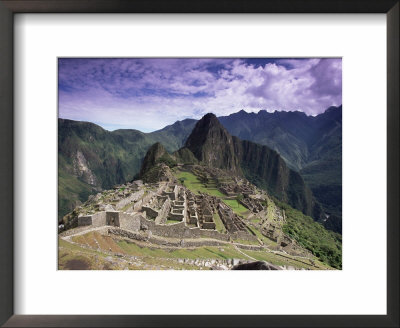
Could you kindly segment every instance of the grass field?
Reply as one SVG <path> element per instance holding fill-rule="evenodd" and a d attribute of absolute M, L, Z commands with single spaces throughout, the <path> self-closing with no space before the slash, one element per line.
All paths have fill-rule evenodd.
<path fill-rule="evenodd" d="M 214 196 L 222 198 L 226 196 L 217 189 L 218 188 L 212 187 L 208 187 L 199 180 L 197 176 L 190 172 L 182 171 L 177 171 L 176 175 L 179 180 L 183 181 L 184 186 L 191 190 L 192 192 L 196 193 L 201 192 Z"/>
<path fill-rule="evenodd" d="M 218 213 L 214 213 L 213 216 L 214 221 L 216 225 L 216 230 L 222 233 L 225 233 L 226 231 L 226 229 Z"/>
<path fill-rule="evenodd" d="M 244 216 L 249 213 L 249 210 L 241 204 L 235 199 L 223 199 L 223 202 L 227 205 L 237 214 L 241 216 Z"/>
<path fill-rule="evenodd" d="M 240 253 L 232 244 L 228 244 L 221 246 L 205 246 L 192 249 L 184 249 L 184 248 L 172 250 L 159 247 L 143 247 L 135 243 L 124 240 L 113 239 L 112 237 L 103 235 L 97 232 L 89 232 L 89 233 L 73 237 L 74 244 L 59 238 L 59 269 L 63 270 L 119 270 L 128 269 L 132 270 L 143 269 L 198 269 L 200 268 L 192 264 L 184 263 L 179 263 L 176 259 L 241 259 L 248 260 L 247 255 L 256 259 L 265 261 L 277 265 L 289 265 L 298 268 L 313 268 L 308 259 L 300 259 L 300 262 L 288 255 L 281 256 L 272 252 L 243 250 L 243 248 Z M 329 268 L 324 264 L 316 260 L 314 260 L 319 269 L 324 269 Z M 131 256 L 135 257 L 131 260 Z"/>
<path fill-rule="evenodd" d="M 166 224 L 174 224 L 182 222 L 183 221 L 173 220 L 168 219 L 166 222 Z"/>
<path fill-rule="evenodd" d="M 155 258 L 176 258 L 199 259 L 232 259 L 230 258 L 246 259 L 246 257 L 242 254 L 236 250 L 231 245 L 227 245 L 222 247 L 200 247 L 192 250 L 188 249 L 179 249 L 171 251 L 159 248 L 155 248 L 141 247 L 133 243 L 129 243 L 125 241 L 119 241 L 118 246 L 122 248 L 128 254 L 136 256 L 147 256 Z"/>

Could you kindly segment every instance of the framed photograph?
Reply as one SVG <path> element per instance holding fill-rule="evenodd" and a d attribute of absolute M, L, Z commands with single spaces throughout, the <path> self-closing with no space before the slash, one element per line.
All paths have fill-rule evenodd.
<path fill-rule="evenodd" d="M 0 1 L 1 43 L 1 198 L 4 213 L 0 222 L 1 275 L 0 322 L 5 326 L 227 326 L 356 326 L 397 327 L 399 323 L 398 263 L 399 75 L 399 1 L 348 1 L 288 1 L 195 3 L 147 1 Z"/>

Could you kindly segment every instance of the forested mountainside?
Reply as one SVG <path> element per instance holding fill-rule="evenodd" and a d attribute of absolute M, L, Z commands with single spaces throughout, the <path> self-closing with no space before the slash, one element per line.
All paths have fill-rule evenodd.
<path fill-rule="evenodd" d="M 58 216 L 59 220 L 81 202 L 85 201 L 89 195 L 103 189 L 108 189 L 116 184 L 131 180 L 138 174 L 144 157 L 149 147 L 157 141 L 161 141 L 168 151 L 174 151 L 182 146 L 197 121 L 189 119 L 177 122 L 158 131 L 150 133 L 144 133 L 137 130 L 118 130 L 110 132 L 93 123 L 58 119 L 58 140 L 59 206 Z"/>

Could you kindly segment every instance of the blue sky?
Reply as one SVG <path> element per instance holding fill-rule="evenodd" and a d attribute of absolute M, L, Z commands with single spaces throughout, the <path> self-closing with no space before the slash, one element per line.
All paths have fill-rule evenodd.
<path fill-rule="evenodd" d="M 208 112 L 212 112 L 219 116 L 226 115 L 243 110 L 248 112 L 269 111 L 302 111 L 309 115 L 314 115 L 324 112 L 327 107 L 342 104 L 342 59 L 332 58 L 289 59 L 249 58 L 245 59 L 231 58 L 224 59 L 168 58 L 60 58 L 58 63 L 59 117 L 76 120 L 93 122 L 109 130 L 124 128 L 131 128 L 146 132 L 157 130 L 178 120 L 189 118 L 199 119 Z"/>

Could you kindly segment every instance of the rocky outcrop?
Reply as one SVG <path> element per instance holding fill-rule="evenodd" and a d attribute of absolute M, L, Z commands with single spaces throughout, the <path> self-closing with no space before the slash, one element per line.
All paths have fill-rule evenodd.
<path fill-rule="evenodd" d="M 83 154 L 79 149 L 76 153 L 76 157 L 73 159 L 74 173 L 76 176 L 80 178 L 85 182 L 90 185 L 96 186 L 97 185 L 97 181 L 96 177 L 92 172 L 88 166 L 87 160 Z"/>
<path fill-rule="evenodd" d="M 219 168 L 235 172 L 236 174 L 240 175 L 241 171 L 238 158 L 235 153 L 232 137 L 220 123 L 215 115 L 210 113 L 204 116 L 196 125 L 186 142 L 185 147 L 193 153 L 197 160 L 206 165 L 212 167 Z"/>
<path fill-rule="evenodd" d="M 147 170 L 141 177 L 144 183 L 154 183 L 162 181 L 168 181 L 173 182 L 176 180 L 173 175 L 170 169 L 166 164 L 162 163 L 159 163 Z"/>
<path fill-rule="evenodd" d="M 141 167 L 140 174 L 141 177 L 148 171 L 155 166 L 163 156 L 167 156 L 168 154 L 166 150 L 162 144 L 158 142 L 157 142 L 150 147 L 146 154 Z"/>

